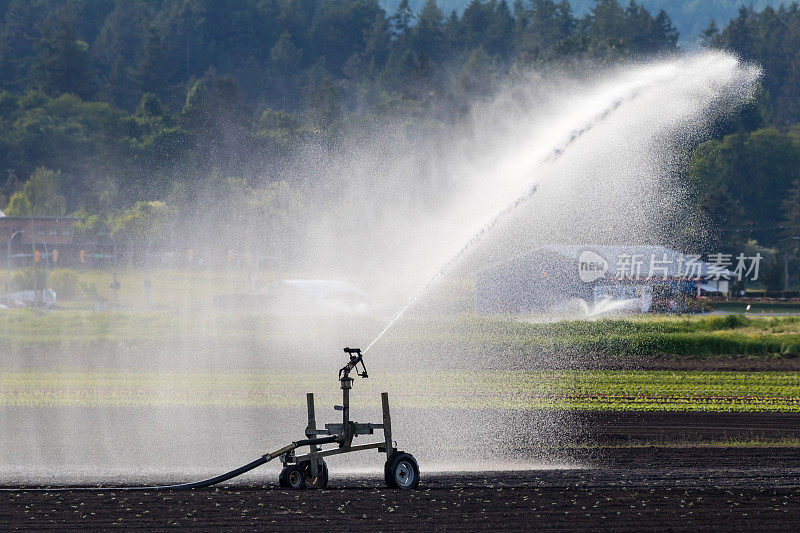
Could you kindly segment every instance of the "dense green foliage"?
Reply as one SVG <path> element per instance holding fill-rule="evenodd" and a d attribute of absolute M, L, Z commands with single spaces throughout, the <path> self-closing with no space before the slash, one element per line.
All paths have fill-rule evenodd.
<path fill-rule="evenodd" d="M 724 244 L 741 245 L 754 238 L 760 243 L 771 246 L 778 245 L 781 235 L 776 229 L 783 223 L 783 201 L 794 180 L 800 179 L 800 130 L 785 132 L 770 127 L 753 131 L 730 134 L 721 139 L 712 139 L 702 144 L 694 151 L 690 165 L 689 176 L 700 192 L 700 205 L 711 215 L 717 216 L 721 224 L 713 229 L 722 231 Z"/>
<path fill-rule="evenodd" d="M 703 357 L 726 355 L 800 354 L 800 317 L 764 318 L 748 318 L 738 315 L 721 317 L 683 318 L 607 319 L 596 321 L 576 321 L 536 324 L 502 321 L 487 321 L 478 319 L 464 323 L 458 330 L 469 331 L 464 335 L 453 335 L 447 339 L 456 345 L 463 344 L 466 350 L 474 343 L 480 343 L 490 352 L 530 354 L 555 354 L 556 358 L 568 354 L 578 358 L 585 356 L 618 357 L 667 357 L 680 356 Z M 433 323 L 429 332 L 425 325 L 415 324 L 416 332 L 411 334 L 414 339 L 424 339 L 441 344 L 440 333 L 441 325 Z"/>
<path fill-rule="evenodd" d="M 706 229 L 706 245 L 735 254 L 745 250 L 766 252 L 768 259 L 763 280 L 770 289 L 786 288 L 800 280 L 800 178 L 800 76 L 800 7 L 795 3 L 787 6 L 767 7 L 760 11 L 743 7 L 724 29 L 709 26 L 704 37 L 707 45 L 733 51 L 745 59 L 761 65 L 764 70 L 761 89 L 737 120 L 721 126 L 716 138 L 702 144 L 695 150 L 690 161 L 688 175 L 697 193 L 697 207 L 712 222 Z"/>
<path fill-rule="evenodd" d="M 99 240 L 110 236 L 140 243 L 151 240 L 170 217 L 213 202 L 215 213 L 262 221 L 263 228 L 281 227 L 283 238 L 266 246 L 286 247 L 302 219 L 302 186 L 285 170 L 301 148 L 335 150 L 340 140 L 369 135 L 387 116 L 418 129 L 461 121 L 474 100 L 491 95 L 504 79 L 526 69 L 588 69 L 622 60 L 675 51 L 679 36 L 671 16 L 703 25 L 703 45 L 730 50 L 764 67 L 763 85 L 736 117 L 716 124 L 712 139 L 693 150 L 685 174 L 696 195 L 695 208 L 706 223 L 689 230 L 707 250 L 741 252 L 745 248 L 771 254 L 762 278 L 771 289 L 783 286 L 782 259 L 800 263 L 800 174 L 800 77 L 800 8 L 795 4 L 777 7 L 765 0 L 741 10 L 726 24 L 711 24 L 713 15 L 723 22 L 731 14 L 732 0 L 675 4 L 651 0 L 624 2 L 613 0 L 495 0 L 458 2 L 351 0 L 96 0 L 0 0 L 0 165 L 7 170 L 0 182 L 0 205 L 12 215 L 76 213 L 80 218 L 78 238 Z M 223 225 L 204 218 L 210 232 Z M 789 281 L 798 280 L 793 266 Z M 174 240 L 181 229 L 170 228 Z"/>
<path fill-rule="evenodd" d="M 782 5 L 777 10 L 769 7 L 760 12 L 742 7 L 737 17 L 718 33 L 709 33 L 707 40 L 713 45 L 733 51 L 745 59 L 759 63 L 765 70 L 763 81 L 764 86 L 770 96 L 776 122 L 782 126 L 800 122 L 800 57 L 796 54 L 800 46 L 800 7 L 796 2 L 787 7 Z"/>
<path fill-rule="evenodd" d="M 664 11 L 654 16 L 634 4 L 622 9 L 615 1 L 602 0 L 586 17 L 575 17 L 568 3 L 545 0 L 509 6 L 505 1 L 471 2 L 460 15 L 447 16 L 431 0 L 416 14 L 402 1 L 396 13 L 387 14 L 376 0 L 250 0 L 220 1 L 200 0 L 118 1 L 9 0 L 0 3 L 0 142 L 0 166 L 9 170 L 0 190 L 16 213 L 41 210 L 22 186 L 39 167 L 56 171 L 59 185 L 47 202 L 57 202 L 56 209 L 104 215 L 126 209 L 141 201 L 163 200 L 177 189 L 185 196 L 210 179 L 244 178 L 255 190 L 281 178 L 280 167 L 300 141 L 334 145 L 343 130 L 359 129 L 373 116 L 397 115 L 449 122 L 464 115 L 470 99 L 489 94 L 495 83 L 513 69 L 543 62 L 571 63 L 585 58 L 602 61 L 675 49 L 677 35 Z"/>

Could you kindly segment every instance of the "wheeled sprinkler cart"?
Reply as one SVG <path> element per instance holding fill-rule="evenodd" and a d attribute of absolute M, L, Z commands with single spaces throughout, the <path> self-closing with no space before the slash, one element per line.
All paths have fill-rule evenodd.
<path fill-rule="evenodd" d="M 335 405 L 334 409 L 342 412 L 342 423 L 325 424 L 325 429 L 317 429 L 316 423 L 314 397 L 313 393 L 307 393 L 308 424 L 305 430 L 306 439 L 295 442 L 271 454 L 274 458 L 279 455 L 284 466 L 279 477 L 280 487 L 296 489 L 309 489 L 326 488 L 328 480 L 328 468 L 323 458 L 341 454 L 373 449 L 386 454 L 384 473 L 387 486 L 407 490 L 415 489 L 419 483 L 419 470 L 417 462 L 413 456 L 397 449 L 393 444 L 388 396 L 386 392 L 381 393 L 383 420 L 382 424 L 354 422 L 350 420 L 349 398 L 354 379 L 350 377 L 350 372 L 355 370 L 357 375 L 363 378 L 369 377 L 359 348 L 343 348 L 350 358 L 348 363 L 339 370 L 339 379 L 342 392 L 342 405 Z M 354 445 L 352 440 L 358 435 L 372 435 L 376 430 L 382 430 L 384 439 L 378 442 Z M 298 456 L 295 450 L 304 446 L 309 446 L 309 452 Z M 336 447 L 325 450 L 321 447 L 327 444 L 336 444 Z M 357 369 L 360 363 L 362 370 Z"/>
<path fill-rule="evenodd" d="M 388 393 L 382 393 L 383 424 L 359 423 L 350 420 L 349 395 L 354 379 L 349 376 L 354 369 L 361 378 L 368 377 L 360 349 L 344 348 L 351 360 L 339 372 L 339 379 L 343 397 L 342 405 L 334 408 L 342 411 L 342 423 L 326 424 L 322 430 L 316 428 L 314 401 L 313 393 L 307 393 L 308 424 L 305 430 L 306 439 L 293 442 L 273 452 L 266 454 L 243 466 L 215 477 L 200 481 L 168 485 L 115 487 L 42 487 L 21 489 L 28 491 L 79 490 L 113 490 L 132 491 L 155 490 L 187 490 L 203 488 L 218 484 L 239 476 L 279 457 L 284 466 L 279 477 L 281 487 L 296 489 L 312 489 L 325 488 L 328 481 L 328 471 L 324 457 L 377 448 L 378 453 L 385 453 L 387 458 L 384 469 L 386 484 L 391 488 L 410 490 L 419 485 L 419 467 L 413 456 L 397 449 L 393 444 L 388 399 Z M 366 444 L 353 445 L 353 438 L 359 435 L 371 435 L 376 430 L 382 430 L 384 437 L 382 441 Z M 295 450 L 309 445 L 309 453 L 298 455 Z M 0 488 L 0 492 L 21 490 L 14 488 Z M 323 449 L 325 444 L 336 444 L 335 448 Z M 357 368 L 360 363 L 362 371 Z"/>

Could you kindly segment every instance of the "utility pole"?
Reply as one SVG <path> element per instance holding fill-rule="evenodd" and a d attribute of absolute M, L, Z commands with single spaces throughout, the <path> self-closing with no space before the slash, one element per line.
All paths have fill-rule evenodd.
<path fill-rule="evenodd" d="M 146 309 L 149 311 L 151 308 L 151 283 L 150 279 L 151 261 L 151 251 L 152 241 L 148 240 L 146 248 L 146 256 L 145 260 L 146 264 L 144 286 L 146 297 Z"/>
<path fill-rule="evenodd" d="M 32 235 L 31 239 L 32 247 L 32 272 L 33 276 L 34 296 L 34 314 L 38 314 L 38 285 L 37 280 L 36 257 L 36 253 L 35 240 Z"/>
<path fill-rule="evenodd" d="M 789 289 L 789 261 L 790 257 L 788 252 L 784 252 L 783 256 L 784 262 L 784 289 L 785 291 Z M 797 246 L 797 241 L 800 241 L 800 237 L 794 235 L 791 239 L 794 241 L 794 245 Z M 794 249 L 795 253 L 796 253 L 796 248 Z"/>
<path fill-rule="evenodd" d="M 46 238 L 43 239 L 43 243 L 45 255 L 45 272 L 44 285 L 42 291 L 42 298 L 44 304 L 44 293 L 48 290 L 49 274 L 49 261 L 48 250 L 46 242 Z"/>
<path fill-rule="evenodd" d="M 10 293 L 11 273 L 11 246 L 12 242 L 17 235 L 21 235 L 24 231 L 15 231 L 7 242 L 7 274 L 6 285 L 5 289 L 6 293 Z"/>
<path fill-rule="evenodd" d="M 30 214 L 30 229 L 31 235 L 32 257 L 32 269 L 34 288 L 34 314 L 38 313 L 38 303 L 39 299 L 38 292 L 38 286 L 36 262 L 36 248 L 34 235 L 37 234 L 38 230 L 35 226 L 33 211 L 31 208 Z"/>
<path fill-rule="evenodd" d="M 117 245 L 116 241 L 112 236 L 113 254 L 113 284 L 112 282 L 113 294 L 114 308 L 117 309 L 118 307 L 118 293 L 119 285 L 117 277 L 117 270 L 118 266 L 117 255 Z"/>
<path fill-rule="evenodd" d="M 783 255 L 784 269 L 784 283 L 783 285 L 784 291 L 788 291 L 789 287 L 789 254 L 785 252 Z"/>

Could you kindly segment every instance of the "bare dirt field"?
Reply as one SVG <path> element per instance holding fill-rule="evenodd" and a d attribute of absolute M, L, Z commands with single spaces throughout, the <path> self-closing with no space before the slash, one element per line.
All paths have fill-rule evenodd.
<path fill-rule="evenodd" d="M 111 489 L 98 491 L 36 492 L 16 491 L 0 493 L 0 522 L 8 529 L 81 528 L 107 528 L 116 526 L 146 530 L 170 529 L 176 526 L 218 530 L 308 530 L 317 528 L 326 531 L 367 530 L 477 530 L 590 529 L 594 531 L 645 530 L 796 530 L 800 523 L 800 456 L 796 448 L 646 448 L 607 448 L 601 451 L 606 466 L 579 469 L 469 473 L 425 473 L 420 490 L 409 492 L 387 490 L 377 477 L 349 477 L 333 479 L 328 490 L 296 492 L 278 489 L 275 485 L 226 487 L 219 490 L 128 492 Z"/>
<path fill-rule="evenodd" d="M 423 467 L 421 488 L 410 493 L 387 489 L 377 475 L 334 474 L 327 490 L 297 492 L 279 489 L 274 481 L 188 491 L 122 491 L 111 488 L 95 491 L 27 491 L 17 488 L 0 491 L 0 523 L 7 529 L 64 529 L 125 527 L 150 531 L 186 527 L 208 530 L 274 530 L 305 531 L 316 528 L 326 531 L 369 530 L 488 530 L 577 529 L 599 531 L 634 530 L 796 530 L 800 525 L 800 448 L 793 446 L 712 445 L 715 440 L 780 439 L 800 435 L 800 416 L 777 414 L 583 413 L 579 418 L 592 429 L 590 443 L 570 451 L 581 467 L 477 472 L 430 472 Z M 680 444 L 689 441 L 706 443 L 702 445 Z"/>
<path fill-rule="evenodd" d="M 581 426 L 587 443 L 600 446 L 629 445 L 651 445 L 705 443 L 725 441 L 737 441 L 743 443 L 750 441 L 777 441 L 787 439 L 800 440 L 800 414 L 790 413 L 658 412 L 620 412 L 584 411 L 574 413 L 576 422 Z"/>

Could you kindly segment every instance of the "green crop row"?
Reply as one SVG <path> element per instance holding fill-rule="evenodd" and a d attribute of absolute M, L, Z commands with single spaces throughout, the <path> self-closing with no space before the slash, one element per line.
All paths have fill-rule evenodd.
<path fill-rule="evenodd" d="M 382 390 L 392 390 L 394 405 L 413 408 L 536 409 L 634 411 L 681 411 L 800 412 L 800 375 L 793 372 L 672 372 L 650 371 L 530 371 L 479 372 L 434 371 L 430 372 L 393 372 L 359 382 L 359 393 L 354 406 L 370 405 Z M 338 391 L 330 389 L 328 381 L 316 373 L 300 374 L 236 372 L 50 371 L 0 371 L 0 406 L 45 407 L 83 406 L 149 407 L 180 406 L 238 408 L 302 408 L 305 404 L 305 392 L 311 390 L 324 391 L 317 396 L 320 402 L 335 403 Z"/>

